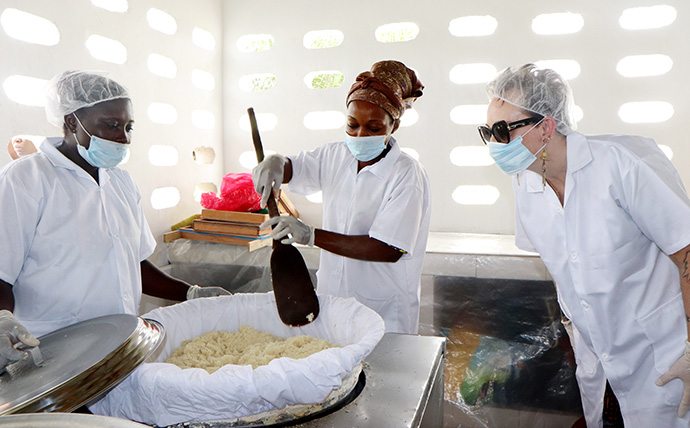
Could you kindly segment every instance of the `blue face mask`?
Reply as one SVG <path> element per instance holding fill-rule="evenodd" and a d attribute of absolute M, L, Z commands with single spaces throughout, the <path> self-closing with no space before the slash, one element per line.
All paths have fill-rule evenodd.
<path fill-rule="evenodd" d="M 515 175 L 525 171 L 536 159 L 536 154 L 532 154 L 528 148 L 522 143 L 523 137 L 538 125 L 538 122 L 524 134 L 511 141 L 507 144 L 503 143 L 491 142 L 487 143 L 491 157 L 493 158 L 497 166 L 505 173 L 509 175 Z M 547 145 L 545 144 L 535 153 L 539 153 Z"/>
<path fill-rule="evenodd" d="M 83 126 L 75 113 L 74 116 L 86 134 L 90 136 L 89 148 L 87 149 L 80 144 L 75 132 L 74 134 L 80 156 L 84 159 L 91 165 L 98 168 L 111 168 L 120 164 L 125 158 L 129 149 L 129 145 L 108 140 L 90 134 Z"/>
<path fill-rule="evenodd" d="M 380 155 L 385 150 L 387 135 L 380 135 L 361 137 L 353 137 L 346 134 L 345 143 L 352 154 L 358 161 L 366 162 L 374 159 Z"/>

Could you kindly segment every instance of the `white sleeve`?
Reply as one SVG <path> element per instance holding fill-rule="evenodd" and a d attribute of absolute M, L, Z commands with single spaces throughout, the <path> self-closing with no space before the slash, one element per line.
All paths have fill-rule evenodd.
<path fill-rule="evenodd" d="M 142 261 L 146 259 L 153 254 L 156 246 L 156 242 L 145 217 L 144 211 L 141 198 L 141 194 L 138 187 L 128 174 L 130 181 L 136 192 L 137 196 L 136 208 L 137 210 L 136 216 L 138 220 L 140 228 L 140 249 L 139 260 Z"/>
<path fill-rule="evenodd" d="M 377 214 L 375 220 L 370 229 L 369 236 L 408 253 L 412 255 L 416 243 L 424 207 L 424 197 L 423 190 L 418 187 L 409 186 L 399 188 L 392 197 L 381 209 Z"/>
<path fill-rule="evenodd" d="M 525 231 L 520 214 L 519 203 L 519 197 L 520 189 L 518 185 L 518 177 L 513 177 L 512 183 L 513 185 L 515 201 L 515 243 L 518 248 L 524 250 L 524 251 L 537 252 Z"/>
<path fill-rule="evenodd" d="M 134 201 L 128 203 L 129 209 L 133 211 L 133 216 L 138 224 L 140 233 L 139 242 L 139 252 L 138 257 L 140 262 L 152 255 L 156 247 L 156 241 L 154 236 L 151 231 L 145 216 L 142 201 L 141 192 L 128 171 L 118 168 L 111 171 L 114 177 L 119 177 L 127 191 L 134 194 Z"/>
<path fill-rule="evenodd" d="M 154 237 L 146 220 L 144 214 L 142 207 L 139 204 L 140 212 L 139 217 L 141 233 L 141 238 L 140 253 L 139 258 L 141 262 L 146 259 L 153 254 L 156 246 L 156 242 Z"/>
<path fill-rule="evenodd" d="M 406 256 L 411 256 L 415 249 L 414 248 L 427 207 L 429 195 L 425 195 L 428 180 L 426 174 L 421 165 L 415 165 L 397 177 L 398 181 L 392 186 L 393 190 L 382 204 L 369 231 L 369 236 L 408 253 Z"/>
<path fill-rule="evenodd" d="M 675 253 L 690 244 L 690 202 L 683 185 L 677 172 L 668 159 L 659 151 L 641 159 L 634 163 L 630 169 L 622 172 L 622 186 L 627 206 L 623 207 L 629 214 L 640 229 L 648 238 L 657 244 L 662 251 L 668 255 Z"/>
<path fill-rule="evenodd" d="M 14 284 L 23 267 L 25 259 L 30 249 L 40 216 L 40 205 L 33 197 L 32 193 L 26 190 L 23 183 L 12 171 L 16 164 L 10 162 L 0 173 L 0 227 L 0 252 L 0 279 L 10 284 Z"/>
<path fill-rule="evenodd" d="M 303 151 L 295 156 L 288 156 L 292 165 L 292 178 L 288 184 L 290 191 L 299 194 L 308 195 L 322 190 L 321 175 L 323 146 L 310 151 Z"/>
<path fill-rule="evenodd" d="M 537 252 L 532 243 L 526 234 L 520 218 L 516 208 L 515 234 L 515 243 L 518 248 L 525 251 Z"/>

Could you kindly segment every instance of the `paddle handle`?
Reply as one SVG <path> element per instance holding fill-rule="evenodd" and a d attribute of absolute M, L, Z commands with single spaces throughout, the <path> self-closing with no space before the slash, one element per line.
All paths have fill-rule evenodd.
<path fill-rule="evenodd" d="M 253 143 L 258 163 L 262 162 L 264 158 L 263 148 L 254 111 L 251 106 L 247 111 L 250 123 L 251 130 Z"/>
<path fill-rule="evenodd" d="M 258 128 L 254 111 L 252 107 L 247 109 L 247 110 L 251 128 L 253 144 L 255 149 L 256 156 L 259 163 L 264 160 L 264 154 L 261 140 Z M 276 217 L 280 215 L 275 198 L 273 197 L 269 197 L 267 202 L 267 206 L 269 213 L 270 217 Z"/>

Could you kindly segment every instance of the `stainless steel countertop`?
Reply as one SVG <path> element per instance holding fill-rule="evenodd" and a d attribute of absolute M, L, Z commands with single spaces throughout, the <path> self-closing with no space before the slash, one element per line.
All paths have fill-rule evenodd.
<path fill-rule="evenodd" d="M 365 361 L 364 369 L 366 377 L 366 384 L 362 392 L 355 400 L 336 412 L 296 426 L 306 428 L 326 428 L 378 427 L 411 428 L 420 426 L 435 380 L 442 375 L 445 350 L 445 339 L 440 337 L 390 334 L 385 335 Z"/>

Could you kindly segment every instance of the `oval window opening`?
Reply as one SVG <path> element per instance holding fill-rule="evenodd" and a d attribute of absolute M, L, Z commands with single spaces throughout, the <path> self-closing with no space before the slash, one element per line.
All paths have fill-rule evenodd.
<path fill-rule="evenodd" d="M 153 53 L 148 56 L 147 63 L 148 69 L 154 74 L 162 77 L 171 78 L 175 78 L 177 74 L 177 67 L 175 61 L 170 58 L 157 54 Z"/>
<path fill-rule="evenodd" d="M 402 22 L 400 23 L 392 23 L 379 26 L 375 31 L 375 36 L 377 41 L 384 43 L 406 42 L 415 39 L 419 33 L 419 28 L 416 23 L 408 22 Z"/>
<path fill-rule="evenodd" d="M 496 31 L 499 22 L 492 16 L 471 16 L 461 17 L 451 20 L 449 26 L 449 31 L 453 36 L 460 37 L 475 37 L 491 35 Z"/>
<path fill-rule="evenodd" d="M 668 55 L 655 54 L 650 55 L 634 55 L 625 57 L 619 61 L 616 68 L 619 74 L 625 77 L 636 77 L 655 76 L 662 75 L 670 71 L 673 65 L 673 61 Z"/>
<path fill-rule="evenodd" d="M 127 59 L 127 49 L 121 42 L 98 35 L 92 35 L 87 39 L 86 44 L 88 50 L 92 57 L 96 59 L 116 64 L 124 64 Z"/>
<path fill-rule="evenodd" d="M 450 154 L 450 160 L 452 164 L 459 166 L 488 166 L 495 163 L 489 152 L 488 147 L 484 146 L 462 146 L 453 148 Z"/>
<path fill-rule="evenodd" d="M 323 49 L 336 47 L 341 45 L 344 39 L 344 34 L 338 30 L 322 30 L 318 31 L 311 31 L 305 34 L 303 38 L 303 46 L 308 49 Z"/>
<path fill-rule="evenodd" d="M 178 189 L 174 187 L 162 187 L 154 189 L 151 195 L 151 202 L 152 208 L 158 210 L 175 207 L 179 204 L 180 198 L 180 193 Z"/>
<path fill-rule="evenodd" d="M 23 105 L 41 107 L 45 105 L 45 88 L 48 81 L 43 79 L 20 75 L 13 75 L 6 78 L 3 84 L 3 89 L 8 98 L 17 103 Z"/>
<path fill-rule="evenodd" d="M 419 114 L 414 108 L 410 108 L 405 111 L 400 119 L 400 126 L 404 127 L 408 127 L 414 125 L 419 119 Z"/>
<path fill-rule="evenodd" d="M 48 19 L 16 9 L 9 8 L 4 10 L 0 16 L 0 24 L 9 37 L 14 39 L 34 44 L 46 46 L 53 46 L 58 44 L 60 40 L 60 36 L 59 31 L 56 25 Z"/>
<path fill-rule="evenodd" d="M 211 51 L 215 51 L 215 38 L 210 32 L 203 30 L 199 28 L 194 28 L 192 31 L 192 40 L 195 45 L 205 50 Z"/>
<path fill-rule="evenodd" d="M 237 48 L 240 52 L 247 53 L 258 52 L 265 51 L 271 49 L 275 41 L 272 35 L 268 34 L 251 34 L 240 37 L 236 43 Z"/>
<path fill-rule="evenodd" d="M 462 205 L 494 205 L 500 196 L 500 193 L 496 187 L 488 185 L 460 185 L 452 192 L 452 197 L 455 202 Z"/>
<path fill-rule="evenodd" d="M 175 18 L 169 14 L 161 10 L 154 8 L 148 10 L 146 17 L 149 26 L 153 29 L 167 35 L 174 35 L 177 30 L 177 24 Z"/>
<path fill-rule="evenodd" d="M 252 169 L 257 166 L 258 162 L 257 163 L 256 152 L 254 151 L 246 151 L 239 155 L 238 160 L 241 166 L 247 169 Z M 276 154 L 276 152 L 272 150 L 264 150 L 265 157 L 271 154 Z"/>
<path fill-rule="evenodd" d="M 214 183 L 206 182 L 205 183 L 201 183 L 196 186 L 194 190 L 194 194 L 193 195 L 196 202 L 201 202 L 201 194 L 206 193 L 212 192 L 213 193 L 217 193 L 217 187 Z"/>
<path fill-rule="evenodd" d="M 674 108 L 670 103 L 661 101 L 647 101 L 645 102 L 631 102 L 623 104 L 620 108 L 618 113 L 620 118 L 625 122 L 630 123 L 658 123 L 665 122 L 673 116 L 674 112 Z"/>
<path fill-rule="evenodd" d="M 453 108 L 450 113 L 450 117 L 453 122 L 460 125 L 476 125 L 485 124 L 488 106 L 486 103 L 481 105 L 461 105 Z"/>
<path fill-rule="evenodd" d="M 171 105 L 157 102 L 153 102 L 148 106 L 147 112 L 149 119 L 155 123 L 162 124 L 166 124 L 170 125 L 175 123 L 177 120 L 177 110 Z"/>
<path fill-rule="evenodd" d="M 344 75 L 338 71 L 315 71 L 307 74 L 304 79 L 305 85 L 312 89 L 327 89 L 340 87 L 344 81 Z"/>
<path fill-rule="evenodd" d="M 541 35 L 551 35 L 570 34 L 579 32 L 584 27 L 584 20 L 581 14 L 567 12 L 565 13 L 561 13 L 541 14 L 534 18 L 532 22 L 532 29 L 534 33 Z"/>
<path fill-rule="evenodd" d="M 200 89 L 210 91 L 215 88 L 215 79 L 211 73 L 198 69 L 193 69 L 192 72 L 191 77 L 193 85 Z"/>
<path fill-rule="evenodd" d="M 239 80 L 239 86 L 241 90 L 249 92 L 254 92 L 267 91 L 271 89 L 275 86 L 277 80 L 274 74 L 267 73 L 261 74 L 256 74 L 241 76 Z"/>
<path fill-rule="evenodd" d="M 657 6 L 631 8 L 624 10 L 619 19 L 619 24 L 623 29 L 632 30 L 641 30 L 665 27 L 671 24 L 676 20 L 677 12 L 674 7 L 666 5 L 655 5 Z"/>

